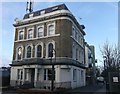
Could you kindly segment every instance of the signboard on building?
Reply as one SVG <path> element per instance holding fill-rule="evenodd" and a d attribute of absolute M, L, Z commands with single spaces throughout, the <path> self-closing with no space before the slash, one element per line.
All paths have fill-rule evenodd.
<path fill-rule="evenodd" d="M 118 77 L 113 77 L 113 82 L 118 82 Z"/>

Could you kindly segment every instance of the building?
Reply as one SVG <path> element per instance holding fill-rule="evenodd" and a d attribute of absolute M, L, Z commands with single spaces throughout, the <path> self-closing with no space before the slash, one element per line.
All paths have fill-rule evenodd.
<path fill-rule="evenodd" d="M 0 87 L 8 87 L 10 84 L 10 67 L 0 67 L 0 84 L 1 86 Z"/>
<path fill-rule="evenodd" d="M 87 84 L 95 84 L 96 74 L 96 67 L 95 62 L 96 64 L 95 55 L 95 49 L 93 45 L 89 45 L 86 41 L 85 44 L 85 59 L 86 73 L 86 78 Z"/>
<path fill-rule="evenodd" d="M 33 87 L 38 88 L 51 89 L 52 71 L 52 64 L 54 64 L 54 87 L 57 88 L 74 88 L 82 86 L 85 86 L 86 82 L 85 81 L 85 68 L 86 68 L 84 63 L 85 61 L 84 54 L 85 56 L 85 52 L 84 38 L 85 32 L 83 31 L 84 27 L 84 26 L 79 24 L 73 15 L 66 6 L 65 4 L 61 4 L 56 6 L 32 12 L 25 14 L 23 19 L 22 20 L 18 20 L 14 23 L 15 31 L 14 47 L 13 52 L 13 60 L 11 66 L 11 83 L 10 81 L 11 86 L 22 85 L 26 83 L 33 85 Z M 53 55 L 51 57 L 51 51 L 53 51 Z"/>

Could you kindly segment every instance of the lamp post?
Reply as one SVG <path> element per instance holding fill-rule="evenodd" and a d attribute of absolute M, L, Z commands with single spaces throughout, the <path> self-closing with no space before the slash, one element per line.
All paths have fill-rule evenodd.
<path fill-rule="evenodd" d="M 49 60 L 51 60 L 52 68 L 52 73 L 51 86 L 51 91 L 55 90 L 54 89 L 54 76 L 55 78 L 54 74 L 55 76 L 54 72 L 55 74 L 54 69 L 54 63 L 52 62 L 53 52 L 54 50 L 55 54 L 55 62 L 56 60 L 56 51 L 57 50 L 53 49 L 50 51 L 50 55 L 51 59 Z"/>
<path fill-rule="evenodd" d="M 108 72 L 107 67 L 106 65 L 108 64 L 105 64 L 109 61 L 107 61 L 107 57 L 105 56 L 103 56 L 104 64 L 104 77 L 105 81 L 106 89 L 108 89 L 108 84 L 107 79 L 108 73 L 107 70 Z"/>
<path fill-rule="evenodd" d="M 107 59 L 106 56 L 103 56 L 103 62 L 104 62 L 104 72 L 106 73 L 106 60 Z M 104 75 L 105 76 L 105 75 Z M 106 77 L 105 77 L 106 78 Z"/>

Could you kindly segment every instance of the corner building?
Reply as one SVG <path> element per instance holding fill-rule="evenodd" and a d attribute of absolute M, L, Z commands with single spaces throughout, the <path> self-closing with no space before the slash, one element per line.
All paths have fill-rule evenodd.
<path fill-rule="evenodd" d="M 84 39 L 85 32 L 83 31 L 82 27 L 77 21 L 70 11 L 68 9 L 65 4 L 61 4 L 56 6 L 29 13 L 25 14 L 23 19 L 22 20 L 18 20 L 14 23 L 15 31 L 14 47 L 13 52 L 13 60 L 11 66 L 11 83 L 10 81 L 11 86 L 16 86 L 23 85 L 26 83 L 28 83 L 35 88 L 38 88 L 51 89 L 52 71 L 52 66 L 50 65 L 54 64 L 55 71 L 54 72 L 54 85 L 55 89 L 58 88 L 62 87 L 67 88 L 74 88 L 82 86 L 85 86 L 86 82 L 85 81 L 85 63 L 84 65 L 85 60 L 84 56 L 85 52 Z M 51 61 L 50 52 L 52 48 L 53 50 L 53 56 Z"/>

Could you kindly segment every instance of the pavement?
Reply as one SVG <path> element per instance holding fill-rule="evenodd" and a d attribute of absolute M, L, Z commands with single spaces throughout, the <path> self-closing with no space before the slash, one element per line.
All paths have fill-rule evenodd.
<path fill-rule="evenodd" d="M 90 85 L 86 86 L 73 89 L 68 91 L 68 92 L 72 94 L 77 93 L 78 94 L 82 93 L 83 94 L 88 94 L 86 93 L 91 94 L 98 94 L 98 93 L 102 94 L 106 93 L 106 90 L 105 85 L 99 84 L 97 85 Z"/>
<path fill-rule="evenodd" d="M 103 85 L 89 85 L 87 86 L 81 87 L 73 89 L 58 91 L 54 92 L 43 90 L 37 89 L 33 89 L 27 90 L 25 89 L 26 90 L 19 89 L 15 90 L 17 89 L 10 89 L 6 90 L 1 94 L 105 94 L 106 92 L 105 86 Z"/>
<path fill-rule="evenodd" d="M 104 86 L 95 91 L 94 94 L 99 94 L 97 93 L 103 94 L 107 94 L 106 86 L 104 84 Z"/>

